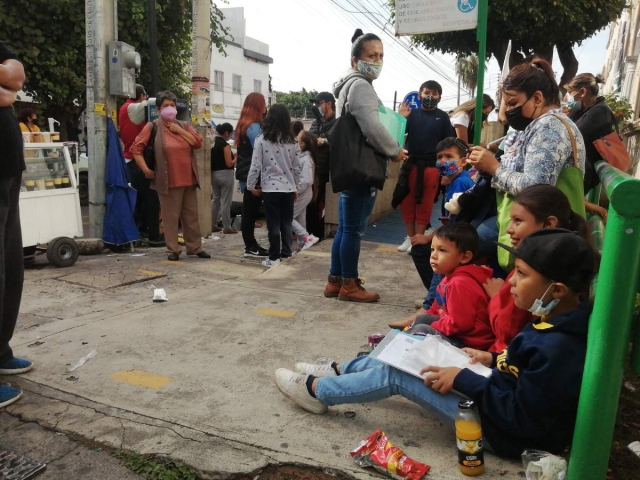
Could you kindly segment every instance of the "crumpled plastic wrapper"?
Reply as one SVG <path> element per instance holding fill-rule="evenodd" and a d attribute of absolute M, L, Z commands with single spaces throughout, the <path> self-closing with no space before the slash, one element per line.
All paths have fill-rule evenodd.
<path fill-rule="evenodd" d="M 160 288 L 155 288 L 154 291 L 153 298 L 153 302 L 164 302 L 168 301 L 167 295 L 165 290 Z"/>
<path fill-rule="evenodd" d="M 525 450 L 522 455 L 523 464 L 527 480 L 565 480 L 567 471 L 567 464 L 566 460 L 562 458 L 543 451 L 535 450 Z"/>

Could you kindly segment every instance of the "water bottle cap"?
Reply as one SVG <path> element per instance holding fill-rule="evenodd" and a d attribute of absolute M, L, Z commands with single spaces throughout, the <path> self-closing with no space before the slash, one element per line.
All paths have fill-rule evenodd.
<path fill-rule="evenodd" d="M 475 405 L 474 401 L 470 400 L 461 400 L 458 405 L 460 409 L 472 409 L 476 406 Z"/>

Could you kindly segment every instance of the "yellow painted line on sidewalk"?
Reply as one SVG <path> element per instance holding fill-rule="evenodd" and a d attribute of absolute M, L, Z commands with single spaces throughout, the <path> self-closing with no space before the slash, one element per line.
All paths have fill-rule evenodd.
<path fill-rule="evenodd" d="M 120 382 L 147 388 L 157 390 L 174 381 L 173 378 L 168 377 L 134 369 L 135 370 L 128 370 L 116 372 L 110 376 L 111 379 Z"/>
<path fill-rule="evenodd" d="M 241 254 L 244 252 L 241 250 L 227 250 L 226 253 L 231 254 Z"/>
<path fill-rule="evenodd" d="M 259 309 L 254 312 L 261 315 L 273 316 L 283 318 L 290 318 L 294 316 L 295 316 L 296 312 L 279 310 L 269 309 Z"/>
<path fill-rule="evenodd" d="M 154 271 L 143 269 L 138 269 L 138 272 L 145 275 L 152 277 L 156 277 L 161 276 L 164 274 L 162 272 Z"/>
<path fill-rule="evenodd" d="M 378 247 L 376 250 L 376 252 L 383 253 L 400 253 L 402 252 L 398 252 L 397 248 L 393 247 Z"/>

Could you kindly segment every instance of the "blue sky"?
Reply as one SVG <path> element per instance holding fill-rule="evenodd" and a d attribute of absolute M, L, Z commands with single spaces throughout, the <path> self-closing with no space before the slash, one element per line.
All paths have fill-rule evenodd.
<path fill-rule="evenodd" d="M 394 92 L 398 92 L 399 99 L 412 90 L 416 90 L 423 81 L 433 79 L 440 81 L 444 89 L 442 107 L 446 109 L 456 105 L 457 85 L 453 68 L 454 57 L 449 55 L 409 52 L 393 39 L 393 25 L 386 23 L 385 0 L 271 0 L 229 0 L 227 5 L 219 3 L 219 7 L 244 7 L 247 24 L 246 35 L 270 44 L 270 55 L 275 60 L 270 70 L 274 89 L 280 91 L 298 90 L 302 88 L 331 91 L 332 85 L 349 66 L 351 37 L 357 27 L 381 35 L 385 48 L 385 63 L 381 77 L 374 84 L 379 96 L 388 107 L 393 105 Z M 605 61 L 608 30 L 604 30 L 574 49 L 580 63 L 579 72 L 599 73 Z M 486 75 L 485 92 L 494 96 L 500 72 L 496 61 L 492 58 Z M 559 76 L 562 72 L 562 66 L 556 60 L 553 67 Z M 350 13 L 345 10 L 364 12 L 368 13 Z"/>

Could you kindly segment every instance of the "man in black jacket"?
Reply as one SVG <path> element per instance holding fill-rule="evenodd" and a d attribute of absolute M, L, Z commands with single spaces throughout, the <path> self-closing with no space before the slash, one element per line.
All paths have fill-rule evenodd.
<path fill-rule="evenodd" d="M 309 131 L 318 137 L 318 154 L 317 163 L 319 182 L 318 194 L 316 200 L 311 202 L 307 208 L 307 230 L 318 238 L 324 238 L 324 212 L 325 204 L 326 186 L 329 181 L 330 171 L 330 146 L 328 140 L 336 121 L 335 111 L 336 105 L 335 96 L 328 92 L 320 92 L 316 98 L 310 100 L 317 108 L 320 116 L 313 123 Z"/>
<path fill-rule="evenodd" d="M 22 173 L 25 169 L 22 135 L 13 108 L 17 93 L 22 88 L 25 77 L 24 67 L 16 55 L 0 40 L 0 163 L 1 167 L 0 172 L 0 375 L 6 375 L 24 373 L 32 368 L 32 362 L 14 357 L 9 344 L 16 325 L 23 288 L 24 274 L 22 241 L 19 211 L 19 200 L 22 178 Z M 0 385 L 0 408 L 17 401 L 22 395 L 22 390 L 6 385 Z"/>

